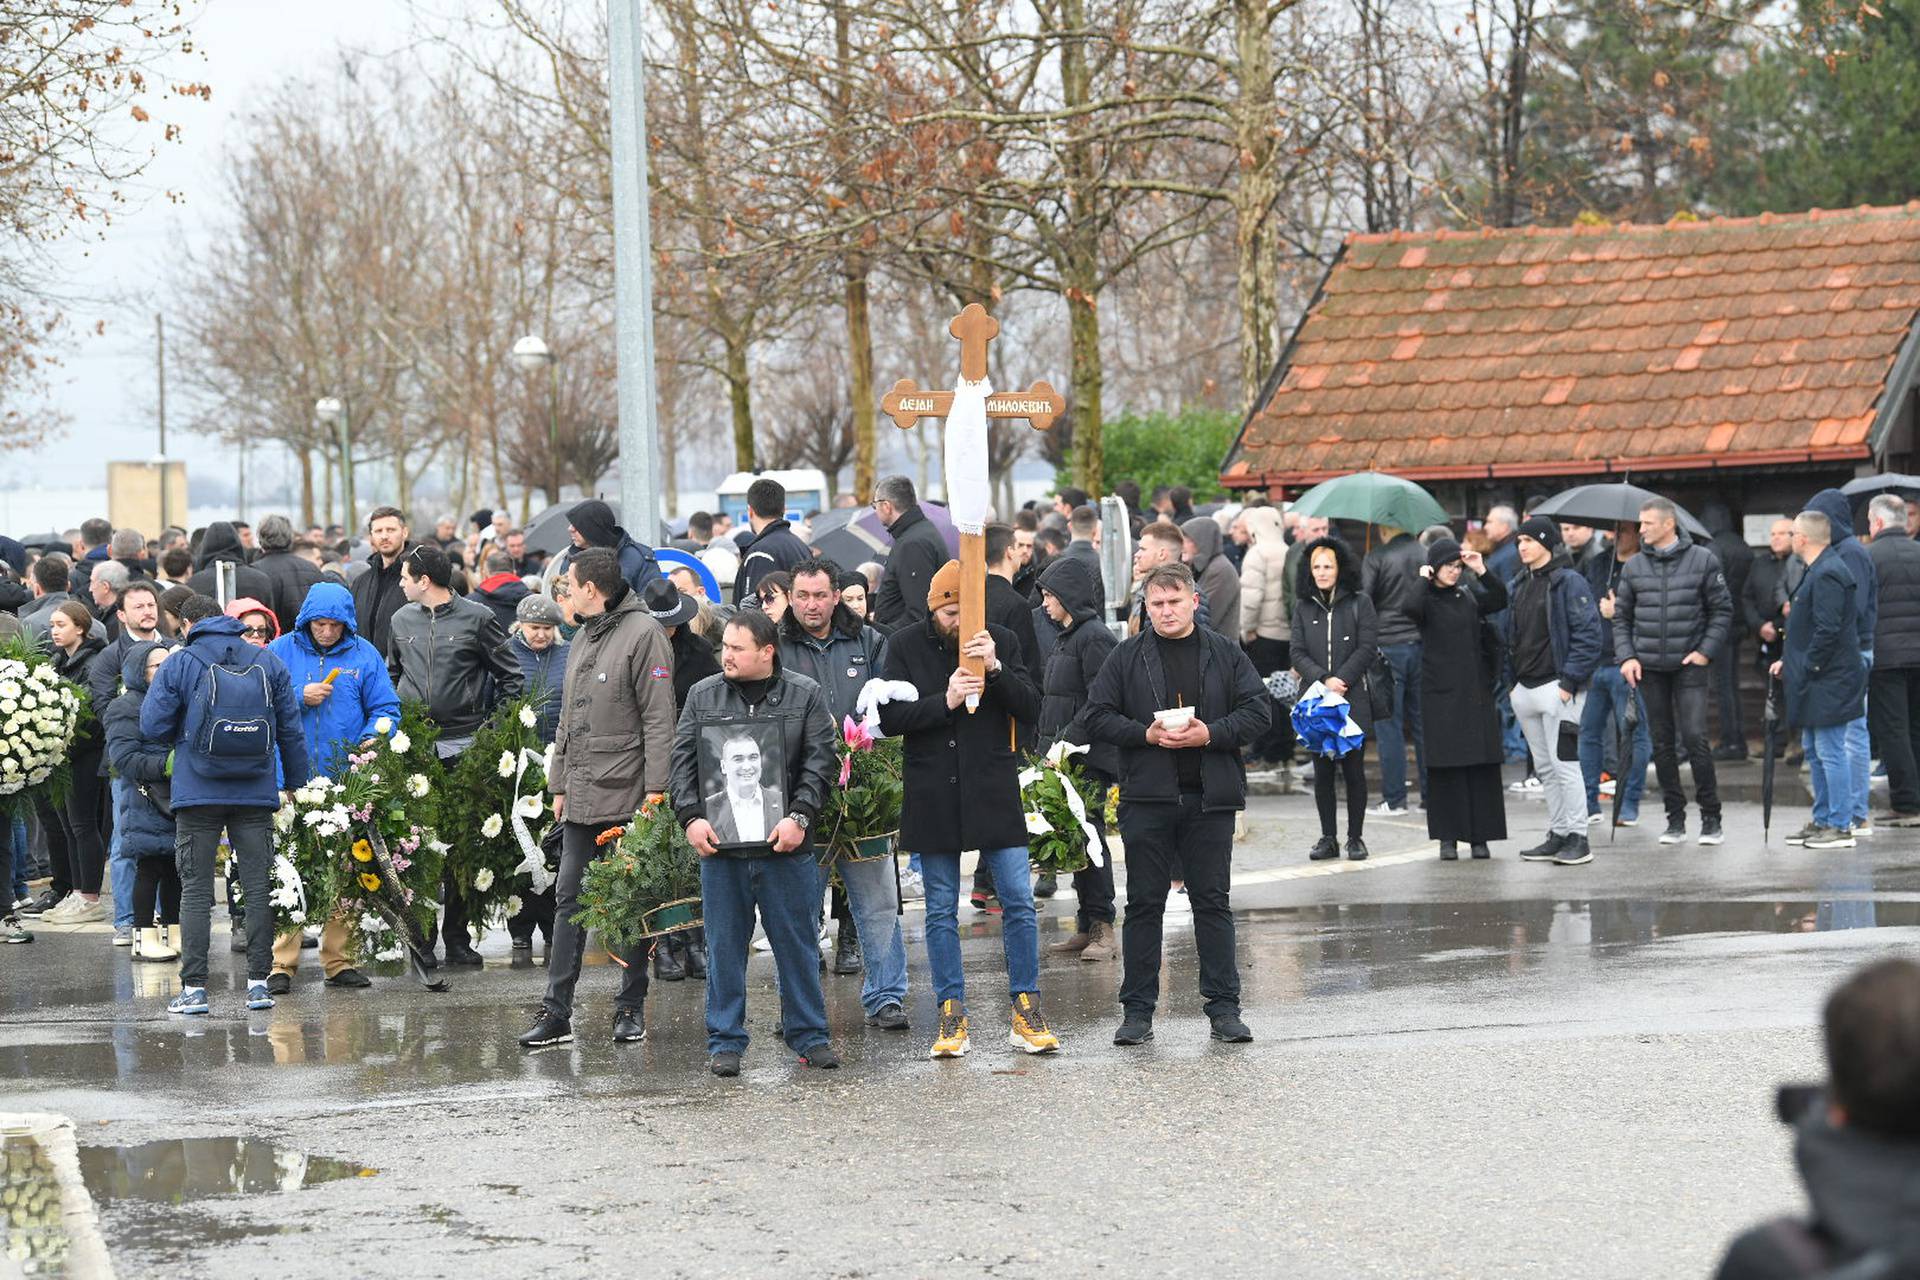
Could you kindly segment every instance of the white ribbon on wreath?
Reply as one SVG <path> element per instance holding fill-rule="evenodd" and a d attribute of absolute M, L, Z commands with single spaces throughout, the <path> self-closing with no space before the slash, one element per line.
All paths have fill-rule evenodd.
<path fill-rule="evenodd" d="M 516 842 L 523 855 L 522 861 L 515 869 L 515 874 L 525 873 L 529 876 L 531 892 L 536 895 L 544 892 L 552 883 L 553 877 L 547 867 L 544 854 L 519 810 L 518 802 L 521 797 L 520 786 L 529 765 L 544 765 L 545 753 L 523 747 L 519 753 L 514 779 L 514 800 L 508 807 L 508 821 Z"/>
<path fill-rule="evenodd" d="M 1082 797 L 1063 772 L 1061 780 L 1069 808 L 1087 837 L 1087 850 L 1091 865 L 1098 867 L 1105 866 L 1098 830 L 1089 820 Z M 1047 753 L 1047 762 L 1058 770 L 1071 756 L 1090 752 L 1089 746 L 1057 741 Z"/>

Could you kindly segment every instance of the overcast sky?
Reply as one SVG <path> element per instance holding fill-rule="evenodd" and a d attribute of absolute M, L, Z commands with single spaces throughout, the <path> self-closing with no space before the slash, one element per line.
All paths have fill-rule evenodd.
<path fill-rule="evenodd" d="M 411 25 L 402 0 L 210 0 L 194 28 L 195 45 L 206 57 L 181 63 L 177 78 L 209 82 L 215 91 L 207 104 L 170 100 L 157 116 L 183 125 L 183 142 L 163 147 L 104 241 L 72 238 L 56 248 L 54 282 L 60 294 L 71 299 L 72 336 L 52 377 L 51 400 L 72 420 L 64 435 L 31 455 L 7 454 L 1 486 L 104 487 L 108 460 L 149 459 L 155 454 L 153 312 L 169 309 L 167 286 L 180 248 L 201 248 L 217 223 L 221 155 L 265 90 L 287 78 L 324 72 L 343 49 L 386 52 L 405 46 Z M 234 472 L 232 456 L 210 440 L 170 429 L 168 456 L 187 460 L 190 472 Z M 160 194 L 171 189 L 185 194 L 184 203 L 171 205 Z M 106 322 L 105 336 L 91 336 L 96 321 Z M 279 463 L 267 459 L 260 472 L 271 473 Z M 190 353 L 175 348 L 168 363 Z"/>

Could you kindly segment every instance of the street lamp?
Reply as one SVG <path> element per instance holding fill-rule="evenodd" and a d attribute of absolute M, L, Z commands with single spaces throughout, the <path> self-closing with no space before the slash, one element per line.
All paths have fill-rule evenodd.
<path fill-rule="evenodd" d="M 543 366 L 549 370 L 549 441 L 550 501 L 558 502 L 560 493 L 561 473 L 558 443 L 557 414 L 558 383 L 557 356 L 540 336 L 530 334 L 515 342 L 511 352 L 511 357 L 516 367 L 524 373 L 535 373 Z"/>
<path fill-rule="evenodd" d="M 356 527 L 355 497 L 350 429 L 350 409 L 342 398 L 327 396 L 316 401 L 314 408 L 317 419 L 324 425 L 336 428 L 341 459 L 345 513 L 345 523 L 349 538 Z"/>

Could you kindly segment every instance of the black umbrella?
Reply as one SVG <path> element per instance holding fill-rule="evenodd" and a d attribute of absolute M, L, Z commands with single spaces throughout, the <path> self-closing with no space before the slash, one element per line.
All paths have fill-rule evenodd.
<path fill-rule="evenodd" d="M 1634 485 L 1622 483 L 1580 485 L 1555 495 L 1533 509 L 1533 513 L 1571 522 L 1599 527 L 1608 527 L 1620 523 L 1637 523 L 1641 509 L 1646 502 L 1663 496 Z M 1706 539 L 1713 536 L 1701 522 L 1676 504 L 1678 525 L 1696 539 Z"/>
<path fill-rule="evenodd" d="M 808 544 L 817 554 L 834 562 L 844 571 L 853 571 L 859 564 L 869 561 L 885 562 L 891 544 L 883 536 L 875 534 L 858 520 L 864 508 L 837 508 L 822 512 L 809 522 Z"/>
<path fill-rule="evenodd" d="M 1778 702 L 1779 680 L 1769 675 L 1763 715 L 1763 730 L 1765 737 L 1763 751 L 1762 795 L 1763 817 L 1763 844 L 1767 843 L 1770 835 L 1770 821 L 1774 798 L 1776 755 L 1776 729 L 1780 715 Z"/>
<path fill-rule="evenodd" d="M 1624 712 L 1617 722 L 1621 728 L 1617 731 L 1616 758 L 1620 772 L 1614 779 L 1615 786 L 1611 819 L 1610 844 L 1616 842 L 1624 799 L 1628 786 L 1625 772 L 1632 767 L 1633 755 L 1632 746 L 1640 719 L 1640 702 L 1637 688 L 1630 688 Z"/>
<path fill-rule="evenodd" d="M 1886 494 L 1913 501 L 1920 501 L 1920 476 L 1894 473 L 1857 478 L 1841 486 L 1841 492 L 1848 497 L 1854 508 L 1863 507 L 1875 497 Z"/>

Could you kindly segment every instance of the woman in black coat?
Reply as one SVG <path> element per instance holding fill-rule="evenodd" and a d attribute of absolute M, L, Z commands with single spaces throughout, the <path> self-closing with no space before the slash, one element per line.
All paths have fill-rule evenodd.
<path fill-rule="evenodd" d="M 169 802 L 168 768 L 173 744 L 143 736 L 138 719 L 152 676 L 171 645 L 145 641 L 129 648 L 122 667 L 123 692 L 104 711 L 106 750 L 116 776 L 128 784 L 121 838 L 135 863 L 133 960 L 164 962 L 179 958 L 173 934 L 179 922 L 181 886 L 176 863 L 176 828 Z"/>
<path fill-rule="evenodd" d="M 1493 688 L 1500 656 L 1482 620 L 1508 607 L 1508 591 L 1497 574 L 1488 574 L 1482 556 L 1444 537 L 1427 549 L 1426 590 L 1415 594 L 1410 612 L 1422 636 L 1421 692 L 1423 744 L 1430 780 L 1425 799 L 1429 834 L 1440 842 L 1440 859 L 1457 860 L 1459 842 L 1468 842 L 1474 859 L 1490 858 L 1488 842 L 1507 838 L 1501 768 L 1503 754 Z"/>
<path fill-rule="evenodd" d="M 1360 591 L 1361 569 L 1343 541 L 1323 537 L 1309 544 L 1300 558 L 1290 655 L 1303 687 L 1318 682 L 1349 700 L 1351 717 L 1359 727 L 1370 732 L 1373 718 L 1373 693 L 1369 674 L 1378 656 L 1378 622 L 1372 601 Z M 1319 860 L 1339 857 L 1336 821 L 1335 776 L 1339 774 L 1346 787 L 1349 831 L 1346 852 L 1349 859 L 1362 860 L 1368 856 L 1362 833 L 1368 797 L 1363 743 L 1337 760 L 1314 755 L 1315 793 L 1322 834 L 1308 857 Z"/>

